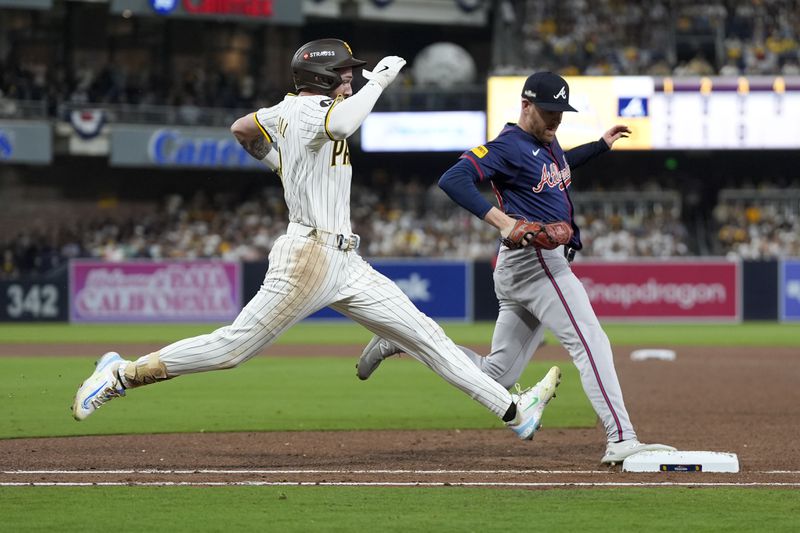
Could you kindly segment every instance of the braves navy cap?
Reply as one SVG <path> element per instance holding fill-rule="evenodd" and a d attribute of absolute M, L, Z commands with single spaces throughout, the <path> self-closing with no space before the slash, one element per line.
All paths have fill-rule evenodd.
<path fill-rule="evenodd" d="M 537 72 L 528 77 L 524 85 L 521 96 L 543 109 L 549 111 L 567 111 L 576 112 L 578 111 L 569 104 L 569 87 L 566 81 L 560 76 L 554 73 L 545 71 L 541 72 Z"/>

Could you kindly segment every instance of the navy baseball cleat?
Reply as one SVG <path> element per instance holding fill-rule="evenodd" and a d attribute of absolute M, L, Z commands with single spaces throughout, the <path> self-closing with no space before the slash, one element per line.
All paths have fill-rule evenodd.
<path fill-rule="evenodd" d="M 357 364 L 357 375 L 359 379 L 364 380 L 368 379 L 385 358 L 401 352 L 401 349 L 389 341 L 375 335 L 368 344 L 361 355 Z"/>
<path fill-rule="evenodd" d="M 540 427 L 542 415 L 546 406 L 554 396 L 561 379 L 561 372 L 559 367 L 553 366 L 539 383 L 530 388 L 520 391 L 516 394 L 511 394 L 517 406 L 517 413 L 515 419 L 507 424 L 517 435 L 521 440 L 529 440 L 533 439 L 535 432 Z"/>
<path fill-rule="evenodd" d="M 123 359 L 117 352 L 108 352 L 97 361 L 95 370 L 90 377 L 83 382 L 76 394 L 72 408 L 74 418 L 79 421 L 84 420 L 96 410 L 111 399 L 125 395 L 125 390 L 121 383 L 117 374 L 117 370 Z"/>

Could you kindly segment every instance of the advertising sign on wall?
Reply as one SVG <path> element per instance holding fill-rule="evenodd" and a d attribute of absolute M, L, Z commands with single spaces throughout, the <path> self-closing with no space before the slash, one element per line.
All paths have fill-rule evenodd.
<path fill-rule="evenodd" d="M 230 322 L 237 316 L 241 308 L 240 264 L 236 262 L 210 261 L 166 262 L 119 262 L 73 261 L 70 265 L 70 321 L 75 322 Z"/>
<path fill-rule="evenodd" d="M 471 320 L 472 300 L 472 282 L 471 263 L 456 261 L 375 260 L 369 262 L 376 270 L 393 280 L 417 307 L 427 315 L 435 319 L 460 320 Z M 322 319 L 343 318 L 340 314 L 329 308 L 325 308 L 309 317 L 313 319 Z"/>
<path fill-rule="evenodd" d="M 0 8 L 12 7 L 14 8 L 37 9 L 48 9 L 52 8 L 52 0 L 0 0 Z"/>
<path fill-rule="evenodd" d="M 149 126 L 125 125 L 115 125 L 111 134 L 110 165 L 115 166 L 151 166 L 172 167 L 221 168 L 241 170 L 264 169 L 263 165 L 247 153 L 226 128 L 182 128 L 178 127 L 160 128 Z"/>
<path fill-rule="evenodd" d="M 0 120 L 0 163 L 23 163 L 47 165 L 52 161 L 52 129 L 49 123 L 41 121 L 12 121 Z"/>
<path fill-rule="evenodd" d="M 464 151 L 486 142 L 486 114 L 481 111 L 444 111 L 440 112 L 381 112 L 369 114 L 361 126 L 361 148 L 366 152 Z"/>
<path fill-rule="evenodd" d="M 573 264 L 573 270 L 583 283 L 597 316 L 601 318 L 624 319 L 697 319 L 738 321 L 741 317 L 740 294 L 740 267 L 739 262 L 715 261 L 654 262 L 578 262 Z"/>
<path fill-rule="evenodd" d="M 786 321 L 800 321 L 800 260 L 786 260 L 782 262 L 779 284 L 780 305 L 781 313 L 780 311 L 781 320 Z"/>
<path fill-rule="evenodd" d="M 232 20 L 293 25 L 300 25 L 303 21 L 303 3 L 296 0 L 111 0 L 111 13 L 119 14 L 128 12 L 132 15 L 189 18 L 205 18 L 212 17 L 216 20 Z"/>

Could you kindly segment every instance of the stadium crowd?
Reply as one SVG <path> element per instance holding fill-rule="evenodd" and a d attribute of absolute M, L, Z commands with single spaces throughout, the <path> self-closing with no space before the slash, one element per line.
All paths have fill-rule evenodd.
<path fill-rule="evenodd" d="M 60 267 L 73 258 L 93 258 L 114 261 L 142 258 L 167 259 L 221 258 L 229 260 L 254 261 L 265 260 L 276 239 L 285 232 L 287 213 L 280 187 L 265 187 L 256 198 L 241 200 L 230 194 L 210 195 L 201 191 L 190 196 L 170 195 L 158 204 L 146 204 L 113 219 L 98 208 L 94 217 L 66 215 L 36 229 L 24 229 L 0 243 L 3 255 L 1 278 L 13 278 L 30 274 L 45 274 Z M 581 230 L 584 247 L 577 260 L 681 257 L 701 253 L 700 240 L 708 240 L 707 253 L 730 258 L 757 259 L 800 257 L 800 196 L 796 192 L 800 187 L 781 189 L 743 189 L 723 190 L 708 222 L 710 229 L 705 235 L 690 231 L 683 220 L 678 192 L 654 188 L 652 183 L 639 191 L 594 191 L 574 194 L 576 221 Z M 426 257 L 485 260 L 493 258 L 499 245 L 497 231 L 454 204 L 435 184 L 428 186 L 412 180 L 381 189 L 354 184 L 351 206 L 354 231 L 362 236 L 360 253 L 366 257 Z"/>
<path fill-rule="evenodd" d="M 253 76 L 219 72 L 209 72 L 202 68 L 193 68 L 183 71 L 172 80 L 166 80 L 154 72 L 131 69 L 122 64 L 110 63 L 94 66 L 86 64 L 69 73 L 62 67 L 39 63 L 0 63 L 0 101 L 10 102 L 0 107 L 0 116 L 4 107 L 9 108 L 11 100 L 44 101 L 50 115 L 58 115 L 62 105 L 119 104 L 141 107 L 154 105 L 175 107 L 188 123 L 192 123 L 192 115 L 200 113 L 202 108 L 226 108 L 239 109 L 259 107 L 278 100 L 285 94 L 284 87 L 265 86 L 257 87 Z"/>
<path fill-rule="evenodd" d="M 796 188 L 792 190 L 773 190 L 771 195 L 768 191 L 749 190 L 722 191 L 720 202 L 714 209 L 713 216 L 717 233 L 717 244 L 716 253 L 730 258 L 757 259 L 784 257 L 800 257 L 800 195 Z"/>
<path fill-rule="evenodd" d="M 94 217 L 64 217 L 36 230 L 23 230 L 2 244 L 3 256 L 2 277 L 9 278 L 35 273 L 44 274 L 63 265 L 71 258 L 94 258 L 112 261 L 141 258 L 168 259 L 218 258 L 247 261 L 265 260 L 276 238 L 285 232 L 287 216 L 282 191 L 279 187 L 267 187 L 256 198 L 240 201 L 225 193 L 213 196 L 200 192 L 190 197 L 171 195 L 158 205 L 153 205 L 114 219 L 100 213 Z M 436 185 L 424 186 L 418 180 L 393 185 L 378 192 L 372 187 L 354 186 L 352 193 L 353 230 L 362 236 L 361 254 L 367 257 L 431 257 L 465 259 L 491 259 L 499 246 L 497 231 L 457 206 Z M 609 202 L 595 199 L 577 205 L 585 248 L 581 257 L 624 258 L 686 255 L 690 248 L 690 235 L 674 209 L 663 209 L 651 203 L 623 206 L 608 215 Z"/>
<path fill-rule="evenodd" d="M 648 0 L 639 2 L 571 0 L 528 0 L 514 3 L 507 16 L 510 31 L 516 26 L 524 44 L 522 53 L 513 55 L 504 68 L 514 70 L 521 65 L 537 64 L 567 75 L 634 75 L 675 76 L 800 74 L 800 4 L 794 0 L 721 0 L 697 3 Z"/>
<path fill-rule="evenodd" d="M 627 259 L 641 257 L 652 257 L 656 258 L 677 257 L 690 255 L 690 239 L 688 230 L 684 223 L 669 210 L 659 210 L 651 212 L 639 212 L 618 213 L 606 218 L 597 211 L 583 210 L 582 214 L 576 217 L 576 221 L 582 229 L 584 247 L 579 257 L 586 257 L 608 259 Z"/>
<path fill-rule="evenodd" d="M 483 65 L 478 79 L 491 72 L 528 70 L 529 64 L 569 75 L 647 74 L 657 76 L 800 74 L 800 0 L 721 0 L 699 3 L 646 0 L 636 3 L 613 0 L 509 0 L 496 3 L 495 23 L 508 25 L 507 31 L 495 32 L 495 37 L 517 39 L 521 46 L 501 47 L 508 55 L 492 58 L 492 66 Z M 0 241 L 3 258 L 1 277 L 50 272 L 72 258 L 184 258 L 217 257 L 245 261 L 265 259 L 275 239 L 285 230 L 286 216 L 281 189 L 265 188 L 257 198 L 245 201 L 228 196 L 171 196 L 158 205 L 111 219 L 99 210 L 97 216 L 65 218 L 37 228 L 21 228 L 18 234 Z M 135 67 L 102 50 L 91 56 L 94 61 L 81 61 L 64 54 L 25 53 L 24 45 L 13 45 L 0 58 L 0 116 L 14 116 L 14 101 L 43 101 L 52 116 L 58 114 L 63 104 L 121 104 L 133 106 L 163 105 L 177 108 L 187 124 L 205 108 L 251 109 L 280 99 L 286 87 L 242 69 L 227 70 L 213 65 L 214 59 L 193 57 L 170 73 Z M 576 220 L 582 230 L 585 248 L 579 257 L 613 258 L 682 256 L 697 252 L 757 259 L 800 254 L 800 205 L 719 200 L 712 216 L 713 236 L 688 231 L 679 205 L 650 201 L 616 204 L 608 197 L 582 201 L 576 194 Z M 362 235 L 362 254 L 368 257 L 391 256 L 447 257 L 467 259 L 491 258 L 496 252 L 497 236 L 493 229 L 454 205 L 437 187 L 414 180 L 399 182 L 377 189 L 353 185 L 352 198 L 353 230 Z M 14 23 L 13 30 L 29 37 L 39 50 L 35 26 Z"/>
<path fill-rule="evenodd" d="M 503 1 L 496 15 L 509 27 L 500 32 L 500 39 L 511 39 L 492 65 L 480 65 L 479 80 L 491 72 L 527 71 L 530 64 L 566 75 L 637 75 L 670 76 L 800 74 L 800 3 L 796 0 L 721 0 L 699 3 L 671 3 L 664 0 L 646 0 L 638 2 L 571 0 L 527 0 L 519 2 Z M 52 115 L 64 104 L 121 104 L 133 106 L 159 105 L 176 106 L 190 116 L 203 108 L 251 108 L 280 100 L 287 88 L 272 77 L 258 76 L 241 68 L 211 67 L 207 60 L 176 64 L 172 75 L 107 54 L 95 55 L 93 60 L 70 60 L 59 54 L 26 54 L 16 48 L 0 60 L 0 99 L 45 101 Z"/>

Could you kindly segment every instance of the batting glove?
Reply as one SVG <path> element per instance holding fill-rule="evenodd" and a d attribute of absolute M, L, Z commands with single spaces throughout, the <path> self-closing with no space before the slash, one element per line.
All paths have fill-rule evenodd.
<path fill-rule="evenodd" d="M 400 71 L 406 63 L 406 60 L 397 56 L 387 56 L 380 60 L 380 61 L 372 71 L 362 70 L 363 77 L 369 80 L 374 81 L 384 89 L 394 81 Z"/>

